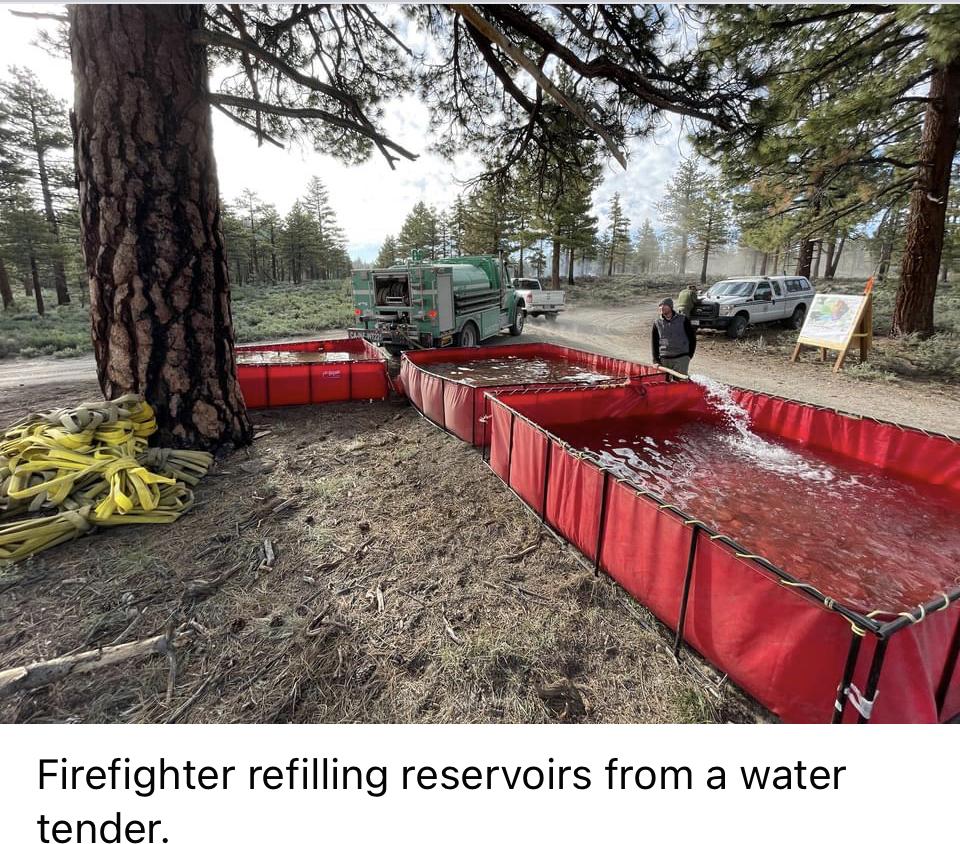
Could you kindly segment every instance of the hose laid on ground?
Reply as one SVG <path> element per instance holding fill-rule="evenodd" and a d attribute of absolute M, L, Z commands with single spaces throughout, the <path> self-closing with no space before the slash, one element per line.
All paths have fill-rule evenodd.
<path fill-rule="evenodd" d="M 16 562 L 45 549 L 90 532 L 98 526 L 173 522 L 194 503 L 191 488 L 208 472 L 214 458 L 206 452 L 148 447 L 148 438 L 158 429 L 152 408 L 139 397 L 130 395 L 111 401 L 84 404 L 72 410 L 59 410 L 32 414 L 0 434 L 0 563 Z M 26 514 L 21 520 L 3 523 L 4 518 Z"/>

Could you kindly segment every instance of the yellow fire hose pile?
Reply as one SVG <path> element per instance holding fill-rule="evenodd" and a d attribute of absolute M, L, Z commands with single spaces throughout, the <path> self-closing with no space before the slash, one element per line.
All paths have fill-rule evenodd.
<path fill-rule="evenodd" d="M 97 527 L 147 523 L 172 523 L 193 504 L 192 487 L 207 473 L 214 458 L 208 452 L 150 448 L 147 438 L 158 429 L 152 408 L 139 397 L 130 395 L 111 401 L 83 404 L 75 409 L 33 414 L 0 434 L 0 564 L 19 561 L 35 553 L 90 532 Z"/>

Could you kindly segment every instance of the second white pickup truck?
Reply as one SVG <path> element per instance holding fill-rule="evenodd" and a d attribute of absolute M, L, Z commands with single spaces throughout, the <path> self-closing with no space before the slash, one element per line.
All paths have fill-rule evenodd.
<path fill-rule="evenodd" d="M 538 279 L 521 277 L 513 280 L 518 305 L 524 309 L 526 318 L 542 315 L 549 321 L 556 320 L 557 316 L 565 308 L 565 292 L 561 290 L 543 290 L 542 286 Z"/>

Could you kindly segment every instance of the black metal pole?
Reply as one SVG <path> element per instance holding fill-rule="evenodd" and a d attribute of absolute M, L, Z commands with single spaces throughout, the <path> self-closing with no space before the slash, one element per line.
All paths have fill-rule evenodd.
<path fill-rule="evenodd" d="M 512 470 L 512 456 L 514 437 L 514 425 L 516 417 L 515 413 L 511 411 L 509 434 L 506 480 L 507 485 L 510 486 L 510 482 Z"/>
<path fill-rule="evenodd" d="M 477 393 L 473 392 L 469 395 L 471 396 L 470 405 L 470 410 L 472 419 L 471 426 L 471 445 L 476 446 L 476 426 L 477 418 L 475 397 Z M 481 444 L 481 450 L 483 450 L 483 444 Z"/>
<path fill-rule="evenodd" d="M 683 586 L 678 620 L 675 635 L 673 653 L 678 656 L 683 639 L 688 602 L 701 526 L 695 523 L 692 528 L 688 557 Z"/>
<path fill-rule="evenodd" d="M 960 654 L 960 619 L 958 619 L 958 623 L 951 642 L 943 672 L 936 694 L 936 700 L 938 717 L 942 717 L 943 713 L 943 709 L 952 679 L 955 672 Z"/>
<path fill-rule="evenodd" d="M 548 499 L 549 477 L 552 460 L 552 442 L 550 438 L 545 436 L 546 450 L 545 456 L 544 477 L 542 495 L 542 507 L 540 515 L 542 523 L 548 524 L 547 517 L 547 505 Z"/>
<path fill-rule="evenodd" d="M 444 430 L 448 430 L 445 419 L 445 391 L 446 379 L 441 379 L 441 426 Z"/>
<path fill-rule="evenodd" d="M 599 576 L 602 550 L 603 546 L 603 538 L 606 522 L 607 505 L 609 481 L 611 474 L 605 469 L 601 469 L 603 479 L 600 508 L 597 545 L 595 561 L 595 568 L 594 572 L 595 576 Z"/>
<path fill-rule="evenodd" d="M 847 703 L 846 691 L 853 677 L 857 662 L 862 641 L 864 637 L 854 632 L 852 638 L 841 680 L 837 690 L 832 723 L 841 724 Z"/>
<path fill-rule="evenodd" d="M 871 665 L 866 689 L 864 691 L 864 697 L 870 706 L 875 698 L 880 678 L 889 639 L 881 637 L 878 641 Z M 867 723 L 868 717 L 861 712 L 857 722 L 859 724 Z"/>
<path fill-rule="evenodd" d="M 483 435 L 482 452 L 484 461 L 489 465 L 492 448 L 492 429 L 490 413 L 492 410 L 490 406 L 489 397 L 489 393 L 483 393 L 483 417 L 485 421 L 483 422 L 484 430 Z"/>

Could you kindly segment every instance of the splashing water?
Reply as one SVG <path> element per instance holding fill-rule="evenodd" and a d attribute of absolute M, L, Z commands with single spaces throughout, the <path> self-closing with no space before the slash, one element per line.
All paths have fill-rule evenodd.
<path fill-rule="evenodd" d="M 719 411 L 728 427 L 733 428 L 724 440 L 731 450 L 752 461 L 760 462 L 770 471 L 813 481 L 828 482 L 837 481 L 836 473 L 827 465 L 820 463 L 816 465 L 800 456 L 797 452 L 779 445 L 758 435 L 753 431 L 748 411 L 733 399 L 732 389 L 727 385 L 696 373 L 690 379 L 704 388 L 709 403 Z M 855 479 L 847 479 L 855 485 Z"/>

